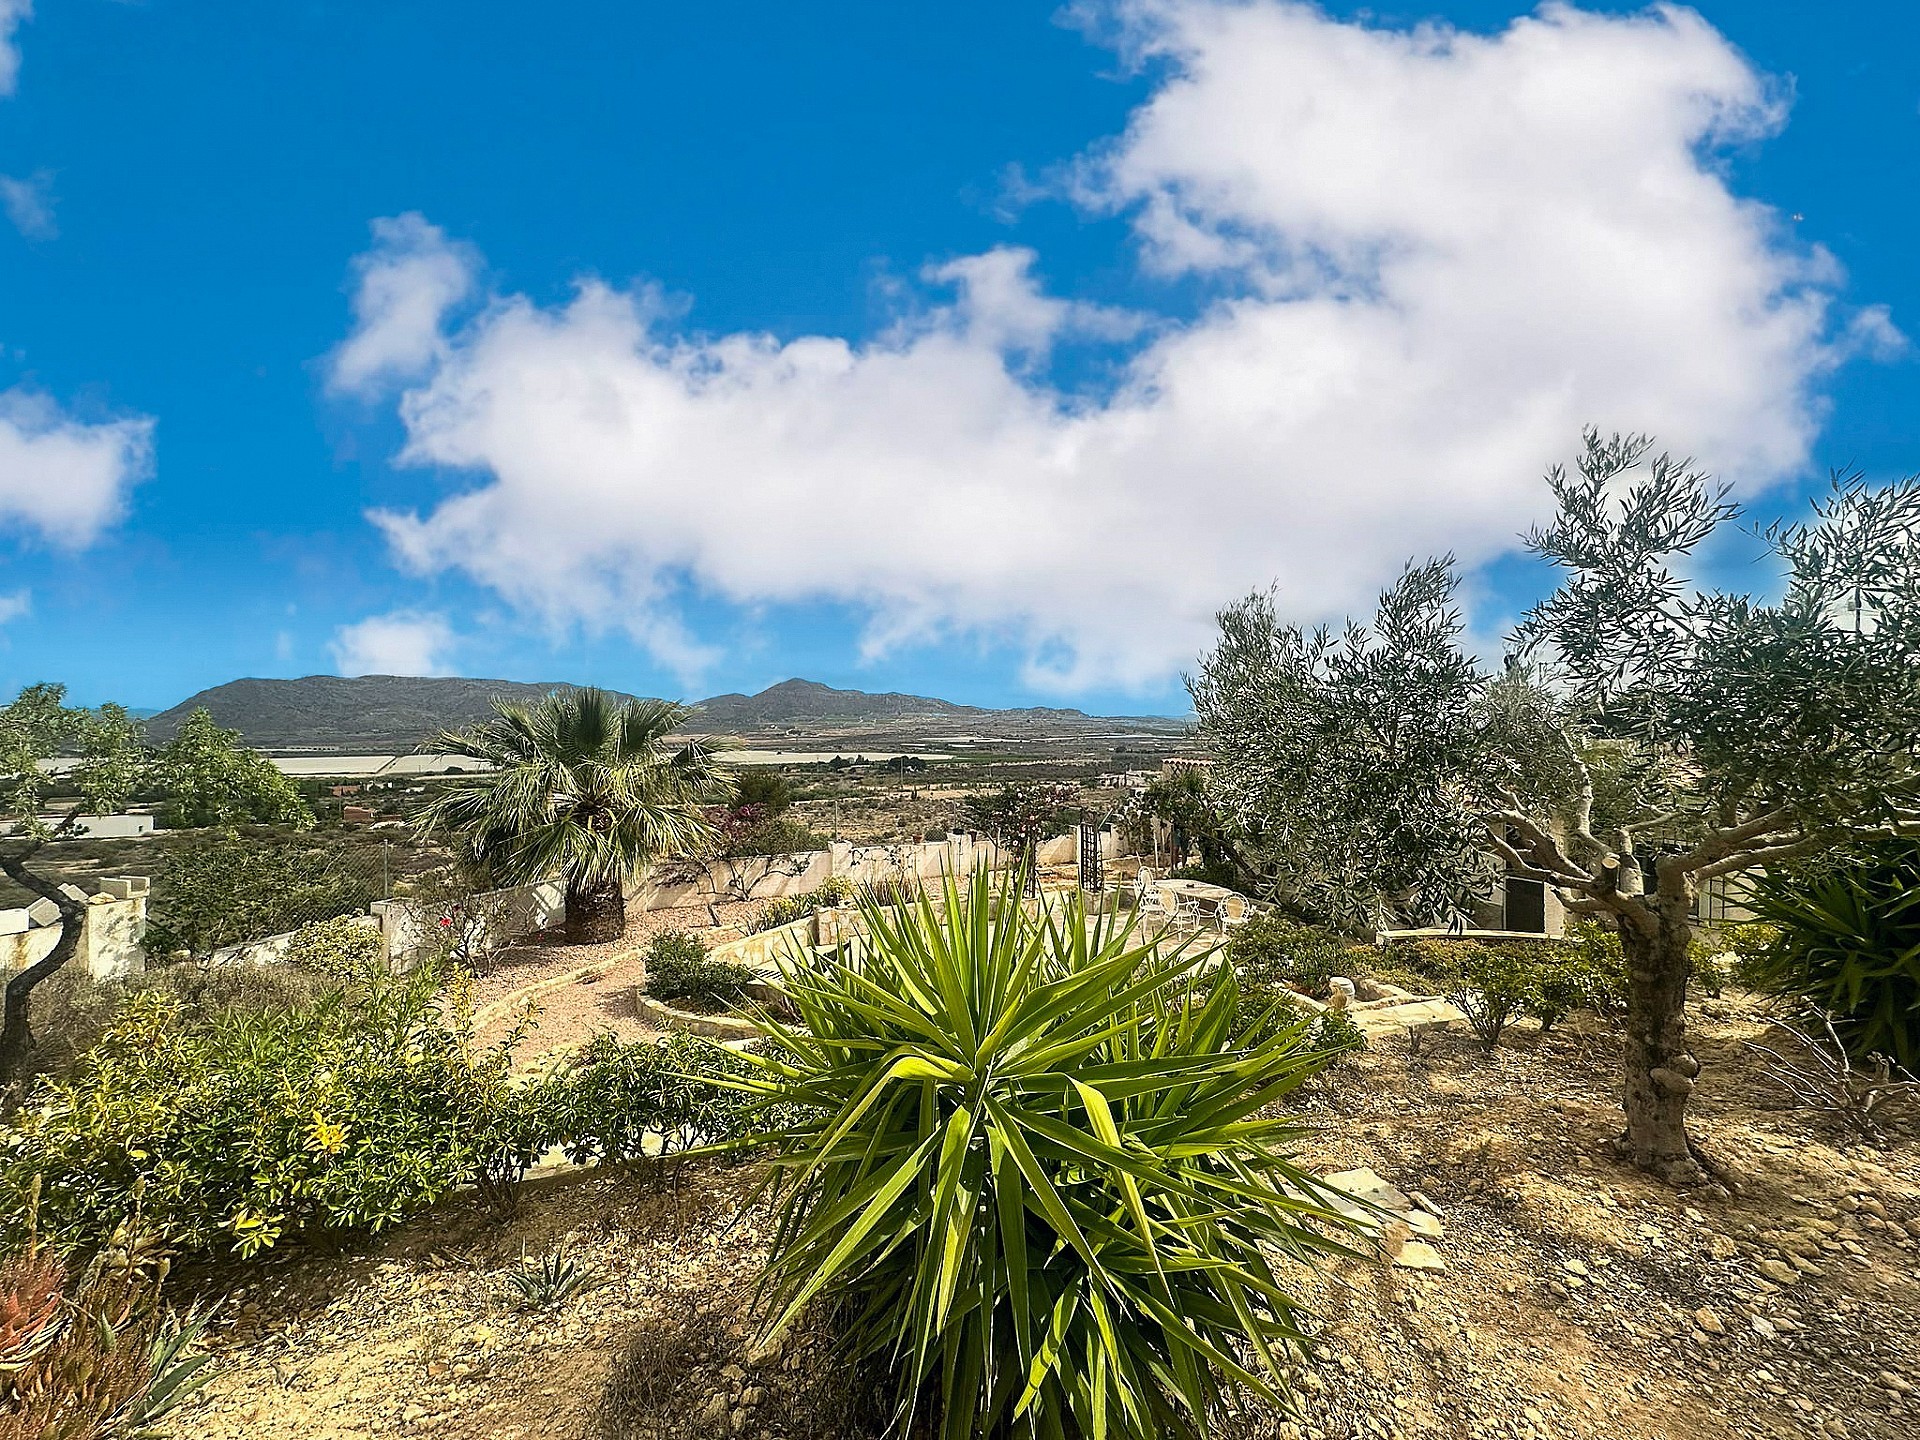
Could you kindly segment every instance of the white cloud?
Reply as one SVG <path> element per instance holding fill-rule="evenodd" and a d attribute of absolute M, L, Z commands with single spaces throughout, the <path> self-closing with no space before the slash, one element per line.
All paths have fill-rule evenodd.
<path fill-rule="evenodd" d="M 71 418 L 46 396 L 17 387 L 0 394 L 0 527 L 10 522 L 35 529 L 55 543 L 76 547 L 87 544 L 124 512 L 127 490 L 151 471 L 153 419 L 142 417 L 87 423 Z"/>
<path fill-rule="evenodd" d="M 12 95 L 16 89 L 21 58 L 14 33 L 22 23 L 31 17 L 33 10 L 32 0 L 0 0 L 0 95 Z"/>
<path fill-rule="evenodd" d="M 441 327 L 447 312 L 471 293 L 475 258 L 416 212 L 373 221 L 374 249 L 356 263 L 357 283 L 352 303 L 356 322 L 351 338 L 332 355 L 328 382 L 336 391 L 369 394 L 389 383 L 415 379 L 446 356 L 446 344 Z"/>
<path fill-rule="evenodd" d="M 443 656 L 455 639 L 443 615 L 400 611 L 370 617 L 339 628 L 329 646 L 340 674 L 347 676 L 372 675 L 426 676 L 451 673 Z"/>
<path fill-rule="evenodd" d="M 697 665 L 702 651 L 674 616 L 684 587 L 743 604 L 831 599 L 867 608 L 871 649 L 967 630 L 1024 646 L 1030 680 L 1059 687 L 1162 682 L 1205 646 L 1217 605 L 1278 576 L 1283 606 L 1307 621 L 1363 606 L 1408 556 L 1452 549 L 1470 564 L 1503 552 L 1541 509 L 1541 469 L 1572 450 L 1582 425 L 1651 430 L 1742 484 L 1766 484 L 1803 466 L 1818 419 L 1817 380 L 1852 348 L 1887 339 L 1884 319 L 1848 330 L 1830 315 L 1838 267 L 1726 184 L 1715 148 L 1764 136 L 1784 121 L 1778 97 L 1732 46 L 1691 11 L 1667 8 L 1622 19 L 1551 6 L 1492 35 L 1374 28 L 1277 1 L 1139 0 L 1110 11 L 1132 56 L 1164 62 L 1167 75 L 1120 136 L 1077 167 L 1078 201 L 1130 215 L 1149 269 L 1207 277 L 1223 296 L 1195 318 L 1154 317 L 1111 395 L 1095 401 L 1050 389 L 1042 362 L 1049 344 L 1076 330 L 1111 337 L 1144 323 L 1043 295 L 1026 252 L 1003 249 L 933 267 L 926 278 L 957 293 L 871 341 L 677 333 L 653 296 L 586 280 L 562 307 L 505 295 L 453 330 L 443 317 L 472 286 L 478 261 L 414 217 L 390 223 L 361 267 L 360 325 L 342 351 L 351 386 L 423 366 L 400 402 L 410 463 L 470 469 L 481 479 L 426 513 L 377 516 L 404 562 L 422 572 L 460 569 L 548 621 L 624 624 L 673 664 Z"/>
<path fill-rule="evenodd" d="M 58 233 L 51 188 L 52 177 L 50 172 L 42 171 L 25 178 L 0 175 L 0 203 L 10 221 L 24 237 L 34 240 L 53 239 Z"/>
<path fill-rule="evenodd" d="M 29 590 L 23 589 L 8 593 L 0 593 L 0 626 L 6 625 L 29 614 L 31 610 L 31 595 Z"/>

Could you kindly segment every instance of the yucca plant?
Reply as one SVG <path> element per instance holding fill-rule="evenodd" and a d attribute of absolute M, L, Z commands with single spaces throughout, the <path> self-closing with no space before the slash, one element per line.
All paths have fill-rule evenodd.
<path fill-rule="evenodd" d="M 1057 913 L 992 892 L 984 875 L 895 911 L 864 905 L 865 941 L 818 960 L 789 960 L 785 980 L 799 1023 L 765 1022 L 770 1038 L 746 1083 L 787 1118 L 772 1138 L 779 1224 L 765 1278 L 774 1332 L 817 1298 L 837 1303 L 851 1360 L 884 1362 L 895 1376 L 902 1434 L 935 1409 L 943 1436 L 1200 1436 L 1228 1384 L 1280 1400 L 1288 1354 L 1307 1340 L 1279 1266 L 1341 1250 L 1341 1220 L 1285 1152 L 1304 1127 L 1268 1111 L 1324 1062 L 1303 1043 L 1305 1020 L 1250 1038 L 1235 977 L 1196 950 L 1162 951 L 1123 921 L 1087 916 L 1076 901 Z"/>
<path fill-rule="evenodd" d="M 1897 840 L 1865 848 L 1844 863 L 1762 876 L 1754 885 L 1750 903 L 1756 914 L 1780 932 L 1749 969 L 1756 984 L 1771 993 L 1803 999 L 1832 1016 L 1836 1033 L 1856 1060 L 1882 1054 L 1907 1071 L 1920 1071 L 1920 840 Z"/>

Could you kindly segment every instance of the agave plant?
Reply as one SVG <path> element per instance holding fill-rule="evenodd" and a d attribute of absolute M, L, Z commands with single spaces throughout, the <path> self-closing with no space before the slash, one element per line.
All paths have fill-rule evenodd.
<path fill-rule="evenodd" d="M 1834 1029 L 1856 1059 L 1882 1053 L 1903 1069 L 1920 1071 L 1920 840 L 1905 839 L 1864 848 L 1844 864 L 1828 864 L 1807 872 L 1785 871 L 1760 877 L 1749 900 L 1759 917 L 1779 928 L 1779 934 L 1753 967 L 1755 982 L 1772 993 L 1800 998 L 1834 1017 Z"/>
<path fill-rule="evenodd" d="M 505 1275 L 505 1283 L 523 1306 L 534 1309 L 552 1308 L 599 1288 L 606 1282 L 598 1271 L 579 1262 L 570 1252 L 566 1244 L 535 1258 L 523 1254 L 519 1267 Z"/>
<path fill-rule="evenodd" d="M 1228 1384 L 1280 1400 L 1288 1357 L 1307 1337 L 1278 1267 L 1343 1250 L 1340 1218 L 1285 1152 L 1304 1127 L 1268 1111 L 1324 1061 L 1303 1043 L 1305 1020 L 1250 1036 L 1231 966 L 1206 967 L 1203 951 L 1162 951 L 1122 921 L 995 895 L 979 875 L 896 911 L 864 905 L 865 940 L 816 962 L 788 961 L 785 980 L 799 1023 L 765 1022 L 771 1038 L 746 1083 L 787 1120 L 772 1138 L 779 1224 L 765 1278 L 774 1333 L 817 1298 L 838 1302 L 851 1358 L 891 1364 L 903 1434 L 934 1404 L 944 1436 L 1200 1436 Z"/>

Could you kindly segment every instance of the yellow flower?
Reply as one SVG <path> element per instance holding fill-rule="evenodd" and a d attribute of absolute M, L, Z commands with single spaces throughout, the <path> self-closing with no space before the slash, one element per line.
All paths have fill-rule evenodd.
<path fill-rule="evenodd" d="M 347 1127 L 327 1120 L 317 1109 L 313 1114 L 313 1121 L 310 1129 L 309 1148 L 330 1155 L 338 1154 L 344 1147 L 347 1136 Z"/>

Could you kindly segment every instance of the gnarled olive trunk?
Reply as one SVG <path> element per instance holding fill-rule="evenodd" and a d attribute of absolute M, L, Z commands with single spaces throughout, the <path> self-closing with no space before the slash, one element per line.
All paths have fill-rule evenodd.
<path fill-rule="evenodd" d="M 1686 1183 L 1701 1177 L 1685 1126 L 1687 1106 L 1700 1068 L 1687 1047 L 1685 1008 L 1691 971 L 1691 928 L 1689 908 L 1676 897 L 1661 897 L 1636 907 L 1637 913 L 1622 918 L 1620 930 L 1629 976 L 1624 1053 L 1624 1106 L 1627 1127 L 1619 1142 L 1620 1152 L 1638 1166 L 1674 1183 Z"/>
<path fill-rule="evenodd" d="M 565 896 L 565 931 L 573 943 L 605 943 L 620 940 L 625 932 L 626 913 L 624 890 L 618 880 L 595 886 L 568 886 Z"/>

